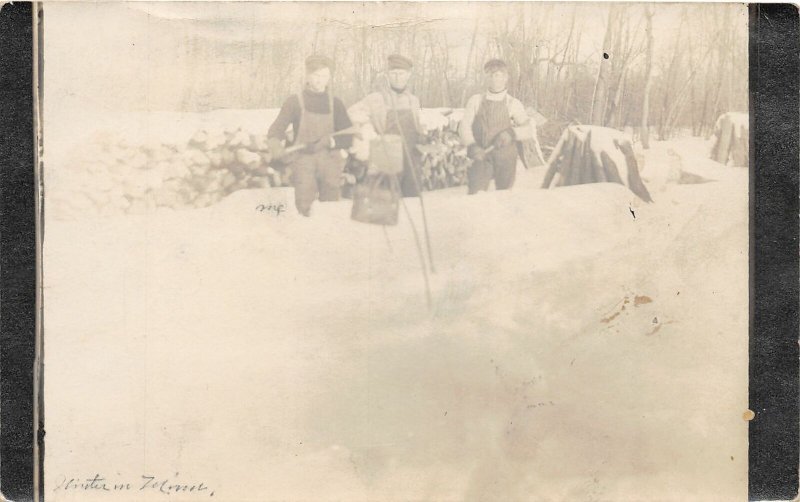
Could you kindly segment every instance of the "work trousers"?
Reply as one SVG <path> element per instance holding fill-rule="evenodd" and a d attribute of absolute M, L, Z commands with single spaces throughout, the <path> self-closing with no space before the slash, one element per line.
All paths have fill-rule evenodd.
<path fill-rule="evenodd" d="M 311 154 L 303 153 L 292 164 L 292 183 L 294 187 L 296 207 L 299 213 L 305 216 L 309 216 L 311 205 L 318 196 L 320 201 L 335 201 L 340 199 L 341 181 L 345 161 L 337 150 L 325 150 Z"/>
<path fill-rule="evenodd" d="M 409 158 L 404 152 L 404 160 L 403 171 L 398 177 L 401 190 L 403 197 L 418 197 L 422 180 L 418 178 L 420 177 L 419 163 L 418 159 Z"/>
<path fill-rule="evenodd" d="M 513 185 L 515 179 L 517 159 L 518 155 L 516 145 L 513 143 L 502 148 L 496 149 L 488 153 L 484 160 L 475 160 L 468 169 L 467 173 L 468 179 L 468 194 L 474 194 L 481 190 L 487 191 L 491 180 L 495 179 L 495 188 L 498 190 L 510 189 Z"/>

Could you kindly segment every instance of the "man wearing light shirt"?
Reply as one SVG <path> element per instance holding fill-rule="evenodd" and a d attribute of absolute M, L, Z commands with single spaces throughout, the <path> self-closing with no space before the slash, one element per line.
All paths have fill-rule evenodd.
<path fill-rule="evenodd" d="M 459 128 L 459 134 L 463 143 L 468 147 L 468 155 L 473 161 L 467 172 L 469 195 L 488 190 L 490 182 L 494 178 L 496 190 L 511 189 L 515 179 L 518 152 L 515 142 L 533 138 L 535 134 L 534 124 L 527 114 L 522 103 L 507 93 L 508 73 L 506 62 L 494 58 L 484 65 L 487 88 L 485 93 L 473 95 L 468 101 Z"/>
<path fill-rule="evenodd" d="M 420 191 L 419 156 L 416 147 L 424 133 L 419 121 L 420 102 L 418 98 L 409 91 L 408 84 L 413 65 L 412 60 L 394 53 L 387 58 L 386 83 L 379 90 L 368 95 L 350 107 L 349 113 L 354 122 L 368 120 L 379 135 L 390 134 L 400 136 L 403 142 L 403 171 L 399 176 L 399 183 L 403 197 L 418 196 Z"/>

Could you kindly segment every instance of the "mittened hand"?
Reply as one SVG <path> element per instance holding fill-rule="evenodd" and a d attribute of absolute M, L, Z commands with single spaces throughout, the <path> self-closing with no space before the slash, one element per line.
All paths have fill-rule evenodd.
<path fill-rule="evenodd" d="M 495 147 L 499 149 L 511 144 L 514 140 L 513 133 L 509 130 L 505 130 L 500 133 L 496 138 L 494 142 Z"/>
<path fill-rule="evenodd" d="M 481 161 L 485 160 L 485 150 L 481 146 L 476 143 L 474 143 L 468 146 L 467 153 L 468 157 L 474 160 Z"/>

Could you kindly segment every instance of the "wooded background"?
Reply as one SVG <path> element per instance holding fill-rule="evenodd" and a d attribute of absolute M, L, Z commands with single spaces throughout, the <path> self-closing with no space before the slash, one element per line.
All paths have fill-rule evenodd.
<path fill-rule="evenodd" d="M 484 60 L 498 56 L 510 63 L 510 93 L 546 117 L 558 129 L 571 122 L 634 128 L 646 138 L 666 139 L 685 129 L 696 135 L 709 135 L 719 114 L 728 111 L 748 111 L 747 7 L 733 4 L 398 3 L 135 3 L 46 5 L 47 9 L 70 9 L 82 12 L 64 25 L 45 25 L 45 106 L 94 106 L 109 110 L 142 110 L 205 111 L 222 108 L 275 108 L 302 84 L 302 60 L 313 51 L 331 56 L 337 64 L 333 85 L 336 93 L 349 105 L 371 90 L 381 77 L 387 55 L 397 51 L 416 61 L 411 86 L 425 107 L 459 107 L 482 86 Z M 61 43 L 48 45 L 48 33 Z M 48 69 L 59 79 L 47 81 Z"/>

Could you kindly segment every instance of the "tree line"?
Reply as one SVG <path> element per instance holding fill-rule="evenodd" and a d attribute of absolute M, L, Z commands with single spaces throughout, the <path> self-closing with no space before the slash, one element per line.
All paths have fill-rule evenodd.
<path fill-rule="evenodd" d="M 302 59 L 311 52 L 325 53 L 338 63 L 333 82 L 335 93 L 349 105 L 371 91 L 381 78 L 386 56 L 397 51 L 415 60 L 413 89 L 425 107 L 462 107 L 470 95 L 481 90 L 484 61 L 497 56 L 508 61 L 510 73 L 509 91 L 555 124 L 580 123 L 637 129 L 645 142 L 650 138 L 667 139 L 684 129 L 695 135 L 709 135 L 720 113 L 748 110 L 747 7 L 733 4 L 562 4 L 501 3 L 473 6 L 470 15 L 454 18 L 433 16 L 425 11 L 425 4 L 406 8 L 404 16 L 390 22 L 377 23 L 320 6 L 314 12 L 318 16 L 290 35 L 238 46 L 239 51 L 248 53 L 250 70 L 238 77 L 239 90 L 222 97 L 212 85 L 188 87 L 184 107 L 191 108 L 204 99 L 212 106 L 253 107 L 276 107 L 302 84 Z M 194 40 L 193 50 L 210 59 L 225 53 L 207 41 Z"/>

